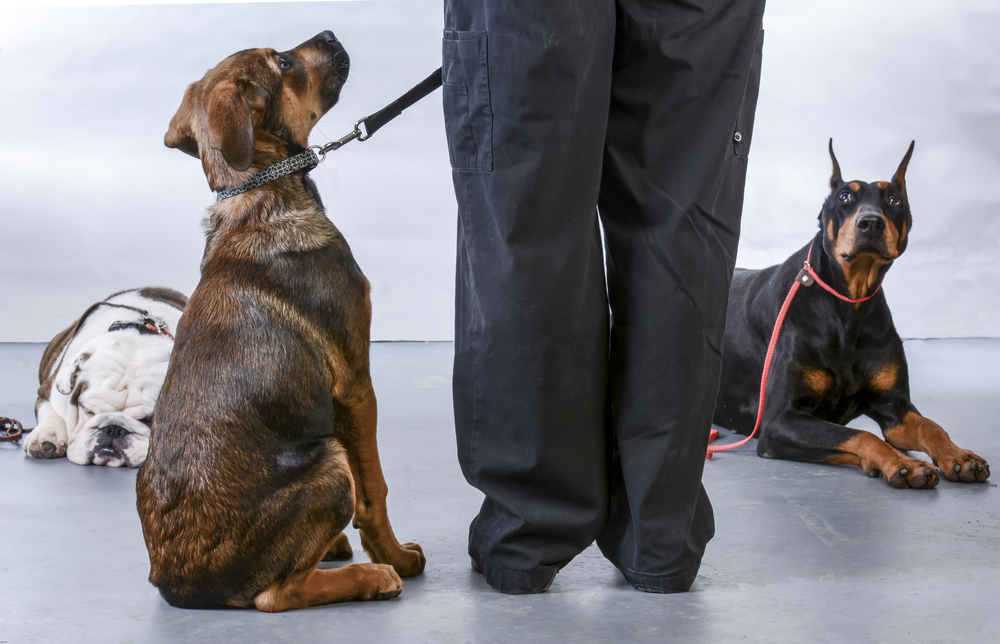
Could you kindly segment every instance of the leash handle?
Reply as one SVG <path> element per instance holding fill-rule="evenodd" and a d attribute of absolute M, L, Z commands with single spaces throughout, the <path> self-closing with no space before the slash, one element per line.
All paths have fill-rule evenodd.
<path fill-rule="evenodd" d="M 430 75 L 399 98 L 381 110 L 360 120 L 356 125 L 356 132 L 363 123 L 365 127 L 365 133 L 357 137 L 360 141 L 367 140 L 380 128 L 399 115 L 406 109 L 425 97 L 433 91 L 442 85 L 442 68 L 439 68 Z"/>
<path fill-rule="evenodd" d="M 319 156 L 319 162 L 324 161 L 327 152 L 334 151 L 353 140 L 366 141 L 379 129 L 398 116 L 406 109 L 425 97 L 442 85 L 442 68 L 438 68 L 436 71 L 400 97 L 381 110 L 357 121 L 353 131 L 341 138 L 322 146 L 311 146 Z"/>
<path fill-rule="evenodd" d="M 32 431 L 31 429 L 24 430 L 20 422 L 14 419 L 0 416 L 0 442 L 15 442 L 20 440 L 23 434 Z"/>
<path fill-rule="evenodd" d="M 709 445 L 706 458 L 711 458 L 714 452 L 729 450 L 743 445 L 750 441 L 756 434 L 760 427 L 763 415 L 767 382 L 771 363 L 781 329 L 788 310 L 792 301 L 801 285 L 801 281 L 796 280 L 792 285 L 784 301 L 774 325 L 766 354 L 761 380 L 759 395 L 759 403 L 756 421 L 752 433 L 740 441 L 721 445 Z"/>

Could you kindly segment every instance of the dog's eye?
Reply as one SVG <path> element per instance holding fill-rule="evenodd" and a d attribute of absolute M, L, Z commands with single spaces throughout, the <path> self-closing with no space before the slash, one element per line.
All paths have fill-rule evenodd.
<path fill-rule="evenodd" d="M 280 69 L 289 69 L 291 66 L 290 62 L 285 58 L 280 56 L 278 60 Z"/>
<path fill-rule="evenodd" d="M 153 421 L 153 419 L 152 415 L 150 415 L 139 419 L 138 418 L 139 422 L 147 426 L 151 426 Z"/>
<path fill-rule="evenodd" d="M 838 199 L 843 203 L 849 203 L 853 199 L 853 195 L 849 190 L 845 190 L 838 194 Z"/>
<path fill-rule="evenodd" d="M 898 206 L 901 202 L 900 197 L 894 194 L 890 194 L 887 200 L 890 206 Z"/>

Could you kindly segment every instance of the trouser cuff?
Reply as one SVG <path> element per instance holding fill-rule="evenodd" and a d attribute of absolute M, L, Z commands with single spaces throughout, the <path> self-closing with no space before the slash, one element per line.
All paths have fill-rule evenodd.
<path fill-rule="evenodd" d="M 547 591 L 558 571 L 558 567 L 552 566 L 541 567 L 532 571 L 519 571 L 488 564 L 477 559 L 474 555 L 471 555 L 473 569 L 483 574 L 490 586 L 503 594 L 528 594 L 539 593 Z"/>

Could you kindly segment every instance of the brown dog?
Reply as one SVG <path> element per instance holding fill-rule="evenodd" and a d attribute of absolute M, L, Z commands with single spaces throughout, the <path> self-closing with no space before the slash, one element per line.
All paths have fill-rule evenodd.
<path fill-rule="evenodd" d="M 376 446 L 376 401 L 369 374 L 370 288 L 341 234 L 326 217 L 312 181 L 300 170 L 216 203 L 209 210 L 202 277 L 179 324 L 175 348 L 156 409 L 148 457 L 137 477 L 137 504 L 151 563 L 150 580 L 170 604 L 181 607 L 252 606 L 264 611 L 278 611 L 351 599 L 388 599 L 402 592 L 401 576 L 419 575 L 426 562 L 419 544 L 397 542 L 387 517 L 385 484 Z M 212 190 L 241 186 L 253 175 L 306 149 L 309 131 L 337 101 L 349 67 L 347 53 L 329 30 L 287 52 L 256 48 L 235 53 L 189 87 L 165 137 L 166 145 L 200 157 Z M 356 564 L 337 569 L 316 569 L 325 555 L 350 556 L 351 548 L 342 532 L 353 516 L 373 564 Z"/>

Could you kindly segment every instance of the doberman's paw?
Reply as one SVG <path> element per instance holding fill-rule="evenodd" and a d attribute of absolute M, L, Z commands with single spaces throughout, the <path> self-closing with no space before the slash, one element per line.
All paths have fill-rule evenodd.
<path fill-rule="evenodd" d="M 865 468 L 866 473 L 871 477 L 875 477 L 881 474 L 889 485 L 895 488 L 902 489 L 910 488 L 917 489 L 930 489 L 936 487 L 940 480 L 937 470 L 933 465 L 916 459 L 904 458 L 896 461 L 880 470 L 874 465 Z"/>
<path fill-rule="evenodd" d="M 960 449 L 954 453 L 938 459 L 938 464 L 945 477 L 951 482 L 977 483 L 986 481 L 990 475 L 990 469 L 986 460 L 968 450 Z"/>

